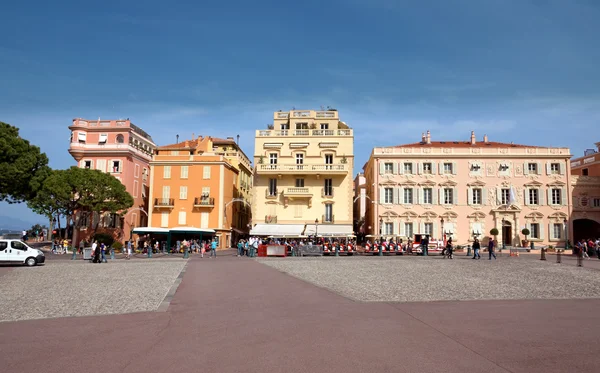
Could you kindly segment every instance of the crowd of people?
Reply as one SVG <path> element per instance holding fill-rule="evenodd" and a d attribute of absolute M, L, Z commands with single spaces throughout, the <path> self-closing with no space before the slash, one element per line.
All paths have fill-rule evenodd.
<path fill-rule="evenodd" d="M 574 254 L 580 255 L 585 259 L 590 259 L 590 255 L 595 256 L 600 260 L 600 238 L 595 240 L 590 238 L 588 239 L 582 239 L 575 244 L 574 249 Z"/>

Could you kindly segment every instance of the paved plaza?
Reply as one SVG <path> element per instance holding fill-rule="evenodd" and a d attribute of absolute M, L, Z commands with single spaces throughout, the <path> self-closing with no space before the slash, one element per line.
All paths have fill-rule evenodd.
<path fill-rule="evenodd" d="M 94 264 L 81 260 L 76 261 L 64 260 L 49 261 L 46 265 L 31 268 L 23 267 L 13 267 L 1 277 L 2 289 L 0 293 L 0 321 L 9 321 L 61 317 L 127 313 L 147 311 L 153 311 L 158 308 L 186 263 L 184 260 L 111 261 L 110 263 Z"/>
<path fill-rule="evenodd" d="M 357 301 L 374 302 L 414 302 L 452 300 L 517 299 L 549 299 L 600 298 L 600 287 L 581 286 L 587 283 L 600 283 L 600 271 L 590 271 L 574 266 L 547 261 L 531 260 L 531 257 L 502 257 L 498 260 L 489 260 L 484 255 L 479 261 L 463 255 L 457 255 L 451 261 L 438 255 L 425 258 L 412 256 L 375 257 L 369 256 L 338 257 L 288 258 L 284 260 L 276 258 L 267 258 L 258 260 L 264 264 L 320 287 L 324 288 Z"/>
<path fill-rule="evenodd" d="M 593 296 L 594 287 L 598 287 L 597 270 L 569 265 L 556 269 L 557 264 L 524 258 L 504 258 L 494 263 L 459 258 L 448 264 L 438 257 L 330 258 L 294 258 L 258 260 L 223 255 L 216 259 L 192 257 L 187 263 L 182 281 L 166 312 L 146 312 L 0 322 L 0 363 L 4 371 L 25 373 L 34 372 L 123 372 L 127 373 L 170 372 L 339 372 L 441 372 L 532 373 L 597 372 L 600 358 L 594 351 L 599 342 L 600 329 L 595 312 L 600 306 L 600 299 L 539 299 L 448 301 L 430 301 L 445 295 L 438 290 L 438 281 L 426 286 L 431 274 L 447 272 L 446 278 L 476 283 L 486 276 L 509 279 L 528 280 L 544 289 L 572 275 L 571 282 L 587 279 L 580 287 L 592 293 L 577 296 Z M 402 267 L 415 276 L 417 289 L 424 293 L 430 287 L 429 302 L 398 302 L 396 296 L 406 291 L 391 291 L 377 296 L 373 290 L 367 294 L 369 302 L 357 301 L 357 294 L 339 295 L 320 284 L 316 286 L 298 276 L 302 272 L 327 271 L 327 282 L 343 281 L 349 272 L 359 278 L 351 283 L 376 281 L 379 277 L 368 272 L 391 277 L 382 281 L 383 285 L 392 283 Z M 14 268 L 0 272 L 2 283 L 16 275 L 32 287 L 47 280 L 43 273 L 59 276 L 77 266 L 90 270 L 95 274 L 76 273 L 89 279 L 104 278 L 114 290 L 113 279 L 97 276 L 95 266 L 118 279 L 128 272 L 147 279 L 164 264 L 153 260 L 126 261 L 97 265 L 49 260 L 44 268 Z M 177 268 L 171 268 L 164 282 L 176 283 Z M 2 297 L 0 308 L 9 309 L 14 306 Z M 289 273 L 296 267 L 299 273 L 292 276 L 281 271 L 284 265 Z M 74 304 L 65 290 L 65 303 Z M 377 282 L 362 288 L 377 288 Z M 470 286 L 472 294 L 482 289 Z M 561 288 L 560 297 L 571 288 Z M 32 298 L 30 308 L 38 307 Z M 515 287 L 508 286 L 514 297 Z"/>

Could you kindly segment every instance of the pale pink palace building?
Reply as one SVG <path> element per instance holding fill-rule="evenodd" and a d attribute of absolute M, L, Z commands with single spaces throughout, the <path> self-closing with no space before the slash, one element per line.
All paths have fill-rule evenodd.
<path fill-rule="evenodd" d="M 110 234 L 120 241 L 130 239 L 133 228 L 147 226 L 148 216 L 148 203 L 150 175 L 150 169 L 149 164 L 156 146 L 151 137 L 144 131 L 132 123 L 129 119 L 115 120 L 89 120 L 76 118 L 69 127 L 71 134 L 69 152 L 77 162 L 79 167 L 96 169 L 109 173 L 121 181 L 134 199 L 134 204 L 123 218 L 116 214 L 106 214 L 102 216 L 89 216 L 84 213 L 78 215 L 78 230 L 77 241 L 91 236 L 93 225 L 99 220 L 98 232 L 105 232 Z"/>
<path fill-rule="evenodd" d="M 566 235 L 573 236 L 568 224 L 572 205 L 569 190 L 571 184 L 570 165 L 570 150 L 566 148 L 541 147 L 489 141 L 486 135 L 478 142 L 473 131 L 468 141 L 432 141 L 430 130 L 422 135 L 421 142 L 389 147 L 376 147 L 364 167 L 367 201 L 364 225 L 369 235 L 408 239 L 418 233 L 430 235 L 434 239 L 452 238 L 455 244 L 464 245 L 471 243 L 475 236 L 486 243 L 492 228 L 497 228 L 499 245 L 516 246 L 522 244 L 525 238 L 521 232 L 523 228 L 528 228 L 532 234 L 527 238 L 537 246 L 548 245 L 563 246 Z"/>

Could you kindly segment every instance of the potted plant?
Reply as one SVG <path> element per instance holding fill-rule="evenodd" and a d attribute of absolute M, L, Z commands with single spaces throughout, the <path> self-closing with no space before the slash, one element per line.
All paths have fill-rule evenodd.
<path fill-rule="evenodd" d="M 529 242 L 527 238 L 527 237 L 530 233 L 530 230 L 527 228 L 523 228 L 521 232 L 525 237 L 524 241 L 523 239 L 523 244 L 527 249 L 527 251 L 530 251 L 529 246 Z"/>

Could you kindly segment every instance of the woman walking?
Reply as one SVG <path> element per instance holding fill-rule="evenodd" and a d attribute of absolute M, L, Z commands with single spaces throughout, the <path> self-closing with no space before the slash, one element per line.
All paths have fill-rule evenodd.
<path fill-rule="evenodd" d="M 472 259 L 480 259 L 480 252 L 479 254 L 480 248 L 480 244 L 478 238 L 475 238 L 473 243 L 472 246 L 472 247 L 474 251 L 474 255 Z"/>

